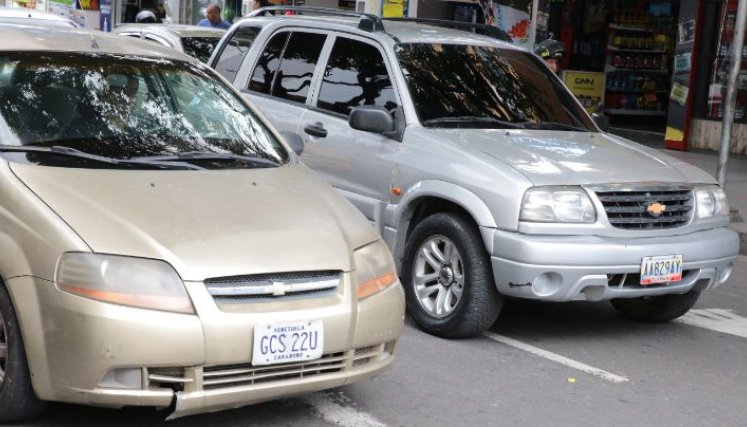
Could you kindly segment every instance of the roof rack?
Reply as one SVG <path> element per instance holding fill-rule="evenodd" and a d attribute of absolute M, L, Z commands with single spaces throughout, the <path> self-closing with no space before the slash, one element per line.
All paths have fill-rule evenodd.
<path fill-rule="evenodd" d="M 273 12 L 282 12 L 291 11 L 300 14 L 314 14 L 334 16 L 352 17 L 361 19 L 358 25 L 359 29 L 370 32 L 379 31 L 384 31 L 382 19 L 375 15 L 355 12 L 331 8 L 304 6 L 267 6 L 253 11 L 246 16 L 250 17 L 259 16 L 264 16 L 268 14 L 273 14 Z"/>
<path fill-rule="evenodd" d="M 513 41 L 510 35 L 504 31 L 494 26 L 482 24 L 458 21 L 444 20 L 425 18 L 406 18 L 383 18 L 386 20 L 393 21 L 412 22 L 445 27 L 463 30 L 472 30 L 476 33 L 504 41 L 513 43 Z"/>

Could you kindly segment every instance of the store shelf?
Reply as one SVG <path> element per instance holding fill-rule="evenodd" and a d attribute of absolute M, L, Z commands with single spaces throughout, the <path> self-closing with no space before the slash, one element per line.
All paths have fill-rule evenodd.
<path fill-rule="evenodd" d="M 669 93 L 669 90 L 628 90 L 609 88 L 604 89 L 609 92 L 618 93 L 647 93 L 662 94 Z"/>
<path fill-rule="evenodd" d="M 604 112 L 608 114 L 624 115 L 647 116 L 665 116 L 667 111 L 651 110 L 647 110 L 625 109 L 605 109 Z"/>
<path fill-rule="evenodd" d="M 625 26 L 617 24 L 611 23 L 608 27 L 613 30 L 627 31 L 644 32 L 650 33 L 663 32 L 668 31 L 668 28 L 644 27 Z"/>
<path fill-rule="evenodd" d="M 647 69 L 625 68 L 620 68 L 614 67 L 608 64 L 605 68 L 605 72 L 629 72 L 652 73 L 658 73 L 667 74 L 669 69 Z"/>
<path fill-rule="evenodd" d="M 608 45 L 607 49 L 611 51 L 628 52 L 640 53 L 663 54 L 668 53 L 667 51 L 663 50 L 658 50 L 636 49 L 632 49 L 620 48 Z"/>

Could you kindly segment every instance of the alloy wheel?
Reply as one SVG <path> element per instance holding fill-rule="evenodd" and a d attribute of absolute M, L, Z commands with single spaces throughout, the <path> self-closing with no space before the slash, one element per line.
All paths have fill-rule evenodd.
<path fill-rule="evenodd" d="M 464 268 L 461 255 L 453 242 L 444 236 L 432 236 L 423 242 L 418 250 L 413 271 L 412 281 L 419 306 L 429 315 L 436 318 L 445 318 L 455 310 L 461 300 L 464 288 Z"/>

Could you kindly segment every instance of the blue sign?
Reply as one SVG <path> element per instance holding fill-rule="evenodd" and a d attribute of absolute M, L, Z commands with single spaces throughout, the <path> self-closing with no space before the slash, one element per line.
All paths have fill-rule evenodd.
<path fill-rule="evenodd" d="M 99 26 L 101 31 L 111 32 L 112 26 L 112 0 L 99 0 L 100 14 L 100 19 Z"/>

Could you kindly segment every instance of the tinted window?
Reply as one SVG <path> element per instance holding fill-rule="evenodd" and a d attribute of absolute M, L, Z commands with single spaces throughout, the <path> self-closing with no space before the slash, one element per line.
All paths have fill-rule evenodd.
<path fill-rule="evenodd" d="M 172 155 L 185 152 L 231 154 L 269 160 L 278 163 L 286 161 L 287 153 L 270 132 L 254 115 L 239 95 L 221 82 L 205 67 L 184 62 L 104 54 L 38 53 L 0 53 L 0 138 L 5 145 L 65 146 L 90 154 L 118 159 Z M 251 162 L 218 161 L 211 163 L 202 161 L 199 165 L 208 168 L 230 168 L 251 167 Z"/>
<path fill-rule="evenodd" d="M 216 45 L 220 39 L 219 37 L 183 37 L 181 40 L 185 53 L 190 56 L 196 58 L 205 64 L 209 60 Z"/>
<path fill-rule="evenodd" d="M 224 46 L 222 51 L 217 59 L 214 67 L 216 71 L 230 81 L 233 81 L 240 68 L 242 62 L 248 52 L 250 47 L 259 31 L 259 28 L 251 27 L 240 27 L 234 33 Z"/>
<path fill-rule="evenodd" d="M 291 37 L 285 49 L 273 87 L 272 95 L 285 99 L 300 102 L 305 102 L 318 59 L 326 39 L 326 35 L 294 32 Z"/>
<path fill-rule="evenodd" d="M 317 105 L 321 108 L 348 116 L 353 107 L 364 105 L 370 105 L 383 106 L 392 112 L 398 105 L 384 61 L 378 49 L 371 45 L 354 40 L 338 37 L 331 53 L 325 72 L 321 87 Z"/>
<path fill-rule="evenodd" d="M 546 69 L 534 55 L 522 51 L 483 46 L 436 44 L 399 44 L 396 52 L 420 121 L 424 126 L 459 127 L 468 126 L 491 127 L 516 127 L 562 129 L 580 128 L 586 130 L 594 129 L 591 122 L 559 80 Z M 518 125 L 506 124 L 500 122 L 512 122 Z"/>
<path fill-rule="evenodd" d="M 276 72 L 280 64 L 280 57 L 290 33 L 288 32 L 275 34 L 267 45 L 262 53 L 258 62 L 253 71 L 248 87 L 249 90 L 266 94 L 270 94 L 273 80 Z"/>

